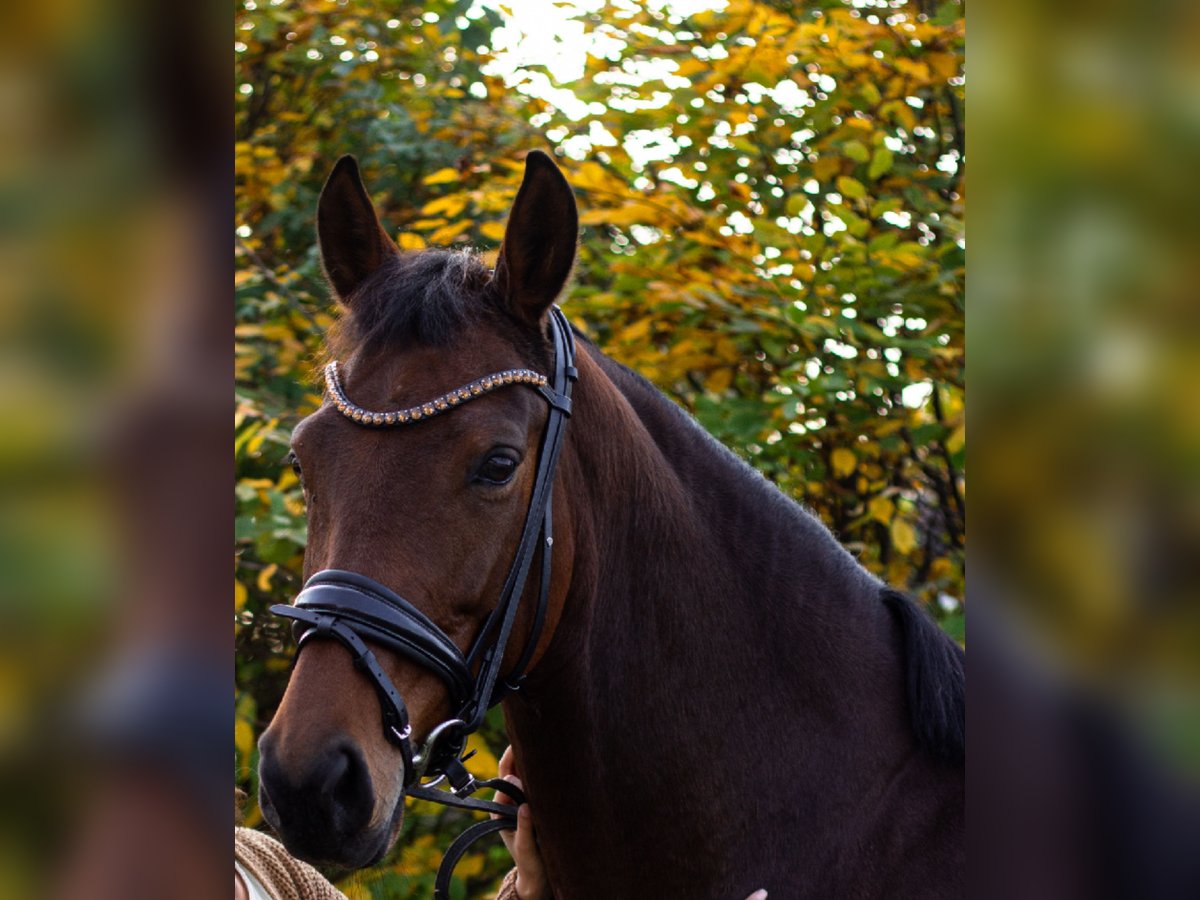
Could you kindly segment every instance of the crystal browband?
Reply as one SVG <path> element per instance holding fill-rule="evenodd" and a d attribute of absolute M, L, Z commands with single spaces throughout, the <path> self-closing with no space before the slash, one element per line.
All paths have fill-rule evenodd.
<path fill-rule="evenodd" d="M 427 402 L 406 409 L 388 412 L 377 412 L 364 409 L 352 403 L 346 396 L 340 382 L 337 361 L 328 363 L 324 371 L 327 390 L 337 409 L 345 416 L 360 424 L 374 426 L 390 426 L 420 421 L 437 415 L 508 384 L 525 384 L 544 389 L 548 384 L 547 377 L 528 369 L 511 369 L 485 376 Z"/>

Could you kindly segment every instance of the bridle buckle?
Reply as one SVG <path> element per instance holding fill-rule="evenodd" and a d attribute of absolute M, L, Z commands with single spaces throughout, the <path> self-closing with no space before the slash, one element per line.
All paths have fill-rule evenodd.
<path fill-rule="evenodd" d="M 450 719 L 434 727 L 427 736 L 420 750 L 414 755 L 412 760 L 414 776 L 413 781 L 418 782 L 429 771 L 431 763 L 437 758 L 435 754 L 442 737 L 454 731 L 458 732 L 458 744 L 451 755 L 451 760 L 456 763 L 459 753 L 465 743 L 467 723 L 460 719 Z M 444 772 L 451 763 L 447 763 L 436 767 Z"/>

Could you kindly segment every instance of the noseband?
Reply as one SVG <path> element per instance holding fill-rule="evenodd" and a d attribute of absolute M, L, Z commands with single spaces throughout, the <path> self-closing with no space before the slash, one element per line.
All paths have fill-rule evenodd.
<path fill-rule="evenodd" d="M 314 573 L 291 605 L 273 605 L 270 612 L 293 620 L 299 653 L 312 639 L 331 638 L 343 644 L 353 656 L 355 666 L 370 679 L 380 699 L 385 736 L 399 749 L 404 761 L 404 786 L 407 794 L 439 803 L 500 814 L 501 818 L 473 825 L 450 846 L 438 874 L 434 897 L 448 897 L 450 871 L 471 842 L 487 833 L 515 826 L 515 806 L 469 799 L 470 794 L 483 787 L 493 787 L 524 803 L 522 793 L 502 778 L 479 782 L 464 769 L 462 754 L 468 736 L 478 730 L 488 710 L 521 685 L 544 624 L 551 578 L 552 550 L 552 485 L 571 404 L 572 386 L 577 377 L 573 336 L 564 314 L 554 305 L 548 320 L 555 353 L 553 379 L 527 369 L 509 370 L 484 377 L 427 403 L 394 412 L 373 412 L 354 405 L 344 394 L 335 361 L 325 369 L 328 399 L 346 417 L 365 427 L 390 427 L 416 423 L 451 410 L 482 395 L 511 384 L 531 386 L 548 402 L 549 410 L 527 513 L 513 562 L 497 602 L 465 656 L 450 637 L 415 606 L 386 587 L 358 573 L 334 569 Z M 419 749 L 415 746 L 405 702 L 365 642 L 376 642 L 432 671 L 447 686 L 454 717 L 432 728 Z M 534 557 L 541 548 L 540 581 L 530 634 L 514 670 L 501 679 L 503 660 Z M 452 787 L 451 792 L 434 788 L 444 777 Z"/>

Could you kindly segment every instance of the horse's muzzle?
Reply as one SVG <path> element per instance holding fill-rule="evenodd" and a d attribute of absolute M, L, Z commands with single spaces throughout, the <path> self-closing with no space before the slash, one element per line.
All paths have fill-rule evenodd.
<path fill-rule="evenodd" d="M 390 836 L 386 828 L 377 836 L 370 827 L 375 803 L 374 787 L 361 751 L 350 741 L 343 739 L 336 741 L 314 756 L 312 765 L 303 773 L 287 772 L 280 763 L 270 740 L 266 738 L 261 745 L 260 786 L 260 804 L 264 817 L 280 837 L 290 854 L 311 862 L 330 863 L 355 868 L 369 865 L 386 851 Z"/>

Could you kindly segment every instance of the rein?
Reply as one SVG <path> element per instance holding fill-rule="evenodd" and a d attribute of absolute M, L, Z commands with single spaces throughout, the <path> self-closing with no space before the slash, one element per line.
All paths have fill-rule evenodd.
<path fill-rule="evenodd" d="M 533 388 L 548 402 L 549 410 L 527 514 L 515 556 L 497 602 L 466 654 L 428 617 L 408 601 L 377 582 L 357 573 L 332 568 L 315 573 L 290 605 L 272 605 L 270 612 L 292 620 L 299 652 L 313 639 L 336 639 L 352 654 L 354 665 L 370 679 L 379 697 L 385 737 L 400 750 L 404 764 L 404 788 L 407 795 L 449 806 L 494 814 L 501 818 L 473 824 L 448 847 L 436 879 L 435 899 L 447 900 L 452 870 L 471 843 L 487 834 L 516 827 L 516 806 L 473 799 L 469 796 L 484 787 L 502 791 L 519 805 L 526 801 L 521 791 L 504 779 L 477 780 L 465 769 L 463 752 L 468 736 L 479 729 L 488 710 L 521 686 L 544 624 L 551 578 L 553 536 L 551 507 L 554 475 L 571 408 L 571 388 L 577 377 L 573 336 L 565 315 L 554 305 L 548 321 L 555 352 L 553 379 L 527 369 L 506 370 L 480 379 L 429 402 L 394 412 L 373 412 L 354 405 L 344 393 L 334 361 L 325 372 L 329 399 L 344 416 L 365 427 L 390 427 L 420 422 L 506 385 L 519 384 Z M 411 725 L 403 699 L 366 644 L 367 639 L 383 645 L 434 672 L 447 686 L 455 716 L 432 728 L 419 748 L 414 745 Z M 513 671 L 501 680 L 503 660 L 534 558 L 542 550 L 536 605 L 529 637 Z M 449 790 L 436 788 L 445 779 Z"/>

